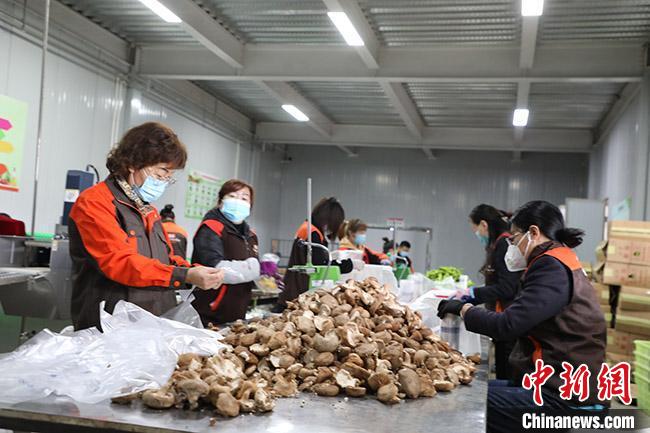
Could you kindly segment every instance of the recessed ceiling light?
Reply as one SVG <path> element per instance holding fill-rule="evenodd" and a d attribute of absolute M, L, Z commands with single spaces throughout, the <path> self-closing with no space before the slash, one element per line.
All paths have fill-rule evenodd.
<path fill-rule="evenodd" d="M 512 124 L 517 127 L 524 127 L 527 125 L 529 116 L 529 110 L 527 109 L 519 108 L 514 110 Z"/>
<path fill-rule="evenodd" d="M 283 109 L 291 115 L 297 120 L 303 122 L 309 121 L 309 117 L 306 115 L 295 106 L 291 104 L 286 104 L 282 105 L 282 109 Z"/>
<path fill-rule="evenodd" d="M 365 46 L 364 42 L 357 31 L 345 12 L 328 12 L 328 16 L 337 28 L 345 40 L 348 45 L 353 46 Z"/>
<path fill-rule="evenodd" d="M 183 21 L 169 9 L 157 0 L 138 0 L 143 4 L 155 13 L 161 18 L 165 21 L 169 23 L 180 23 Z"/>
<path fill-rule="evenodd" d="M 522 0 L 522 11 L 521 9 L 522 16 L 541 16 L 543 13 L 544 0 Z"/>

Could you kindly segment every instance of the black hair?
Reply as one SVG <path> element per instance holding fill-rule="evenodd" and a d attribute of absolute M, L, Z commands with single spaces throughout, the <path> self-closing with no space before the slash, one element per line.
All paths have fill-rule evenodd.
<path fill-rule="evenodd" d="M 384 243 L 382 249 L 383 253 L 386 254 L 391 250 L 393 250 L 395 249 L 395 245 L 392 240 L 387 237 L 383 237 L 382 239 Z"/>
<path fill-rule="evenodd" d="M 489 238 L 488 247 L 493 245 L 499 237 L 509 229 L 509 220 L 510 214 L 504 211 L 502 211 L 490 205 L 485 204 L 481 204 L 477 206 L 470 212 L 469 217 L 472 222 L 477 225 L 482 221 L 486 221 L 488 228 L 488 234 Z"/>
<path fill-rule="evenodd" d="M 564 219 L 561 212 L 557 206 L 545 201 L 531 201 L 520 207 L 515 213 L 512 219 L 512 224 L 526 233 L 532 225 L 536 225 L 545 236 L 554 241 L 559 242 L 571 248 L 575 248 L 582 243 L 585 232 L 579 229 L 565 227 Z"/>
<path fill-rule="evenodd" d="M 160 215 L 163 220 L 167 219 L 168 221 L 169 219 L 174 220 L 175 218 L 175 214 L 173 211 L 174 206 L 172 204 L 168 204 L 164 206 L 164 208 L 160 211 Z"/>
<path fill-rule="evenodd" d="M 411 246 L 410 242 L 406 241 L 402 241 L 399 246 L 400 247 L 405 247 L 410 249 L 411 247 Z"/>
<path fill-rule="evenodd" d="M 339 231 L 340 227 L 344 221 L 345 217 L 345 212 L 339 201 L 334 197 L 322 198 L 313 208 L 311 217 L 313 225 L 322 230 L 326 225 L 330 235 L 324 233 L 322 234 L 330 238 L 330 240 L 334 240 Z"/>

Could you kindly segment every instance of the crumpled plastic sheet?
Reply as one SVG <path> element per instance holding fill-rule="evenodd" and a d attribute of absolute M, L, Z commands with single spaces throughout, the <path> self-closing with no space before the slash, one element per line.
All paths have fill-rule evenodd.
<path fill-rule="evenodd" d="M 257 280 L 260 276 L 260 262 L 255 258 L 249 258 L 244 260 L 231 260 L 233 261 L 223 260 L 217 264 L 216 268 L 224 270 L 224 275 L 223 284 L 238 284 Z"/>
<path fill-rule="evenodd" d="M 218 340 L 222 337 L 213 331 L 198 329 L 186 324 L 158 317 L 131 303 L 119 300 L 112 315 L 100 308 L 100 317 L 103 333 L 94 328 L 74 332 L 65 330 L 60 333 L 44 330 L 12 352 L 0 356 L 0 402 L 15 403 L 43 398 L 51 394 L 70 397 L 79 402 L 92 404 L 114 397 L 163 386 L 174 371 L 178 356 L 183 353 L 196 353 L 202 355 L 212 355 L 227 346 Z"/>

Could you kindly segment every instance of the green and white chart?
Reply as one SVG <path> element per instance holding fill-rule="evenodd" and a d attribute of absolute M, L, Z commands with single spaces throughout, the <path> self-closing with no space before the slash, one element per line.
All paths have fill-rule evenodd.
<path fill-rule="evenodd" d="M 223 180 L 211 175 L 197 171 L 192 171 L 188 176 L 185 210 L 185 218 L 202 219 L 207 212 L 216 206 L 219 191 L 224 182 Z"/>

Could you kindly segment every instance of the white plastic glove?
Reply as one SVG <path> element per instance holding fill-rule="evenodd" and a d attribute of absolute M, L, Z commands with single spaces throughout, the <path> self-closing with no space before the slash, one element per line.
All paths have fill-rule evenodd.
<path fill-rule="evenodd" d="M 353 264 L 353 269 L 357 271 L 361 271 L 364 269 L 365 265 L 364 261 L 362 260 L 355 259 L 351 259 Z"/>
<path fill-rule="evenodd" d="M 238 284 L 257 280 L 260 276 L 260 266 L 259 261 L 255 258 L 251 258 L 244 260 L 234 260 L 232 261 L 222 260 L 215 268 L 224 270 L 224 277 L 223 284 Z"/>

